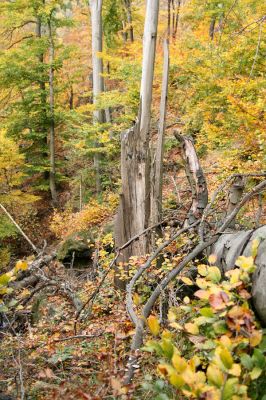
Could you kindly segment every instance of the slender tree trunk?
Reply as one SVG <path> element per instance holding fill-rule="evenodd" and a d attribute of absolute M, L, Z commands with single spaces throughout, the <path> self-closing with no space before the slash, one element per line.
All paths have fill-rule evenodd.
<path fill-rule="evenodd" d="M 140 95 L 140 101 L 139 116 L 135 125 L 130 129 L 122 134 L 121 143 L 121 163 L 122 191 L 119 210 L 117 215 L 115 231 L 117 246 L 121 246 L 131 237 L 143 231 L 148 225 L 150 218 L 150 165 L 149 134 L 151 114 L 152 93 L 157 31 L 159 7 L 159 0 L 147 0 L 144 33 L 143 52 L 142 75 Z M 137 255 L 137 256 L 146 254 L 149 247 L 149 242 L 146 237 L 142 237 L 136 242 L 132 243 L 121 255 L 119 261 L 127 262 L 130 256 Z M 119 288 L 124 288 L 125 284 L 118 276 L 114 281 Z"/>
<path fill-rule="evenodd" d="M 163 77 L 160 107 L 160 116 L 158 134 L 158 138 L 156 146 L 156 153 L 154 167 L 153 184 L 152 188 L 151 205 L 151 221 L 152 225 L 157 224 L 162 218 L 162 191 L 163 169 L 164 140 L 165 132 L 165 125 L 167 104 L 168 88 L 169 66 L 169 42 L 167 38 L 164 43 L 164 54 Z"/>
<path fill-rule="evenodd" d="M 99 55 L 102 51 L 102 0 L 89 0 L 91 15 L 92 42 L 92 57 L 93 79 L 93 103 L 95 104 L 99 95 L 104 91 L 103 68 L 103 63 L 102 59 Z M 100 154 L 96 151 L 94 158 L 94 164 L 96 180 L 96 190 L 99 194 L 101 190 L 100 169 Z M 100 124 L 105 122 L 104 110 L 94 110 L 94 124 Z M 99 146 L 98 140 L 95 141 L 95 147 L 98 148 Z"/>
<path fill-rule="evenodd" d="M 51 17 L 48 23 L 49 39 L 50 43 L 49 52 L 49 60 L 50 64 L 49 75 L 49 89 L 50 121 L 50 142 L 49 140 L 50 148 L 50 176 L 49 180 L 50 186 L 50 190 L 53 203 L 55 207 L 57 204 L 56 176 L 55 153 L 55 130 L 54 107 L 54 65 L 53 67 L 54 59 L 54 46 Z"/>
<path fill-rule="evenodd" d="M 40 95 L 41 110 L 42 116 L 42 121 L 40 121 L 40 125 L 39 132 L 41 136 L 41 144 L 43 147 L 42 155 L 44 160 L 48 160 L 49 157 L 48 152 L 48 141 L 47 132 L 45 124 L 45 122 L 47 119 L 47 114 L 46 110 L 47 104 L 46 91 L 46 87 L 45 82 L 41 76 L 39 83 Z M 42 37 L 42 22 L 40 17 L 37 17 L 36 24 L 36 37 L 39 39 L 43 38 Z M 42 66 L 44 63 L 44 53 L 41 53 L 38 57 L 39 62 Z M 43 175 L 45 180 L 49 180 L 49 173 L 48 171 L 44 171 Z M 45 1 L 43 1 L 43 4 L 45 4 Z"/>
<path fill-rule="evenodd" d="M 130 40 L 133 44 L 134 40 L 134 34 L 132 22 L 132 13 L 131 4 L 131 0 L 124 0 L 125 7 L 127 16 L 127 20 L 129 27 L 129 34 Z"/>
<path fill-rule="evenodd" d="M 212 41 L 214 39 L 215 27 L 216 21 L 216 17 L 213 17 L 210 23 L 209 31 L 209 35 Z"/>
<path fill-rule="evenodd" d="M 177 8 L 175 5 L 175 0 L 172 0 L 173 15 L 172 16 L 172 37 L 175 38 L 176 36 L 178 26 L 179 22 L 180 11 L 181 5 L 181 0 L 177 0 Z"/>

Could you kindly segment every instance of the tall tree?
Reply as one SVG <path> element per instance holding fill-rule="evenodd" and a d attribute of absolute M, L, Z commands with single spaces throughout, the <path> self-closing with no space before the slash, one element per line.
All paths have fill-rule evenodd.
<path fill-rule="evenodd" d="M 93 102 L 97 108 L 97 101 L 100 94 L 104 91 L 103 68 L 103 62 L 101 56 L 98 54 L 102 52 L 103 41 L 102 26 L 102 0 L 89 0 L 91 15 L 91 24 L 92 46 L 92 56 L 93 78 Z M 100 153 L 96 151 L 94 157 L 94 164 L 96 179 L 96 190 L 98 194 L 101 190 L 100 169 Z M 98 125 L 104 123 L 105 119 L 104 110 L 99 109 L 95 109 L 93 113 L 94 117 L 94 124 Z M 95 147 L 100 147 L 98 142 L 96 139 Z"/>
<path fill-rule="evenodd" d="M 143 231 L 148 225 L 150 218 L 150 164 L 149 137 L 151 113 L 152 95 L 154 71 L 157 31 L 159 8 L 159 0 L 148 0 L 146 6 L 146 13 L 144 30 L 143 49 L 142 76 L 141 82 L 139 116 L 137 121 L 133 127 L 121 135 L 121 164 L 122 190 L 119 209 L 116 221 L 116 241 L 118 246 L 124 243 L 133 236 Z M 136 242 L 135 242 L 124 251 L 121 256 L 120 261 L 127 262 L 130 256 L 146 254 L 149 248 L 149 241 L 143 236 Z M 124 283 L 117 278 L 115 283 L 120 287 L 124 287 Z"/>
<path fill-rule="evenodd" d="M 55 52 L 54 45 L 53 30 L 52 21 L 52 17 L 55 10 L 52 10 L 48 21 L 49 43 L 49 60 L 50 64 L 49 69 L 49 97 L 50 119 L 50 135 L 49 139 L 50 155 L 49 183 L 52 200 L 55 207 L 57 204 L 56 175 L 55 150 L 55 125 L 54 102 L 54 57 L 55 59 L 54 50 Z"/>

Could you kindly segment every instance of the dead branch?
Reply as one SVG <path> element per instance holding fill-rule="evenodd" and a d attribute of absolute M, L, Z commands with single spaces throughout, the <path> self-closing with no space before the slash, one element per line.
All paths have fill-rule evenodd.
<path fill-rule="evenodd" d="M 52 340 L 54 341 L 52 342 L 61 342 L 70 340 L 83 339 L 90 339 L 99 337 L 103 335 L 102 331 L 101 333 L 93 335 L 77 335 L 61 338 Z"/>
<path fill-rule="evenodd" d="M 192 225 L 185 227 L 184 227 L 176 232 L 170 239 L 166 241 L 158 247 L 155 251 L 148 259 L 138 270 L 130 281 L 128 285 L 127 286 L 127 291 L 126 302 L 127 310 L 131 320 L 136 325 L 138 321 L 138 318 L 133 308 L 132 290 L 137 281 L 142 275 L 151 265 L 152 261 L 156 259 L 161 252 L 175 240 L 181 235 L 189 230 L 194 228 L 199 222 L 200 221 L 196 222 Z"/>
<path fill-rule="evenodd" d="M 0 207 L 2 210 L 10 220 L 15 226 L 22 235 L 26 241 L 27 241 L 34 251 L 34 252 L 38 253 L 39 251 L 38 249 L 32 242 L 22 229 L 16 222 L 12 216 L 2 204 L 0 202 Z"/>
<path fill-rule="evenodd" d="M 233 179 L 238 179 L 239 177 L 246 178 L 252 178 L 266 177 L 266 173 L 247 173 L 243 174 L 237 173 L 239 174 L 233 174 L 226 178 L 224 182 L 220 185 L 218 187 L 214 192 L 212 196 L 210 201 L 206 207 L 203 213 L 199 227 L 199 235 L 201 240 L 203 241 L 204 237 L 204 228 L 205 222 L 211 211 L 211 209 L 215 202 L 218 196 Z"/>
<path fill-rule="evenodd" d="M 202 215 L 204 210 L 208 203 L 208 190 L 206 181 L 204 173 L 200 165 L 199 159 L 194 146 L 193 139 L 189 137 L 181 135 L 178 131 L 174 131 L 174 135 L 181 145 L 182 157 L 184 161 L 185 170 L 188 182 L 191 188 L 192 194 L 192 201 L 191 206 L 186 218 L 185 224 L 190 225 L 199 219 Z"/>

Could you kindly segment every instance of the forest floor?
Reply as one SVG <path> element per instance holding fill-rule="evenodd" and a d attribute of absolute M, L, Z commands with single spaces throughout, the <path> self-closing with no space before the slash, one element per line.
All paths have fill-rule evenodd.
<path fill-rule="evenodd" d="M 76 333 L 74 332 L 75 310 L 69 302 L 56 293 L 48 292 L 39 299 L 38 310 L 34 316 L 38 321 L 26 318 L 33 306 L 31 302 L 23 311 L 24 318 L 21 322 L 20 333 L 12 335 L 1 332 L 0 369 L 0 393 L 11 394 L 17 393 L 17 398 L 23 398 L 23 392 L 26 399 L 92 399 L 90 400 L 123 398 L 125 399 L 138 398 L 139 382 L 143 381 L 143 377 L 139 376 L 140 372 L 136 372 L 136 378 L 133 385 L 123 387 L 123 376 L 130 346 L 130 340 L 134 332 L 132 323 L 128 319 L 124 304 L 124 294 L 114 291 L 111 278 L 107 279 L 91 310 L 91 315 L 85 321 L 78 324 Z M 72 270 L 56 271 L 57 263 L 55 262 L 48 267 L 53 275 L 65 273 L 65 279 L 70 281 L 75 290 L 83 296 L 88 296 L 92 290 L 96 287 L 98 282 L 87 280 L 86 272 L 74 276 Z M 27 296 L 27 288 L 19 294 L 21 298 Z M 143 362 L 148 361 L 144 352 Z"/>

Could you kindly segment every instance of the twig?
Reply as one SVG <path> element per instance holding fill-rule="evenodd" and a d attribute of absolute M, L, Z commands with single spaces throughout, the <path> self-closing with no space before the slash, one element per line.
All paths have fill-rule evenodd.
<path fill-rule="evenodd" d="M 52 342 L 61 342 L 70 340 L 81 339 L 89 339 L 99 337 L 103 335 L 102 331 L 101 333 L 93 335 L 77 335 L 61 338 L 52 340 L 54 341 Z"/>
<path fill-rule="evenodd" d="M 130 281 L 128 285 L 127 284 L 127 289 L 126 304 L 128 313 L 131 319 L 135 324 L 136 325 L 138 321 L 138 317 L 134 311 L 133 306 L 132 291 L 134 286 L 138 280 L 142 275 L 150 266 L 153 260 L 155 260 L 161 252 L 175 240 L 182 234 L 193 228 L 199 224 L 199 220 L 190 226 L 184 227 L 176 232 L 171 238 L 160 245 L 148 259 L 138 270 Z"/>
<path fill-rule="evenodd" d="M 2 210 L 7 216 L 15 226 L 22 235 L 24 238 L 29 244 L 36 253 L 40 252 L 39 251 L 38 249 L 32 242 L 19 225 L 18 225 L 14 219 L 4 206 L 0 203 L 0 207 Z"/>
<path fill-rule="evenodd" d="M 253 62 L 249 77 L 250 80 L 253 74 L 254 69 L 257 58 L 259 53 L 261 41 L 262 27 L 262 23 L 261 21 L 260 26 L 258 39 L 257 48 L 256 46 L 256 51 Z"/>
<path fill-rule="evenodd" d="M 247 173 L 243 174 L 239 173 L 238 174 L 234 174 L 230 175 L 221 185 L 220 184 L 213 194 L 210 201 L 204 211 L 202 216 L 200 225 L 199 226 L 199 235 L 201 240 L 203 241 L 204 235 L 204 224 L 206 219 L 210 213 L 210 210 L 218 196 L 231 181 L 233 179 L 240 177 L 245 177 L 247 178 L 252 177 L 257 178 L 262 177 L 266 177 L 266 173 Z"/>

